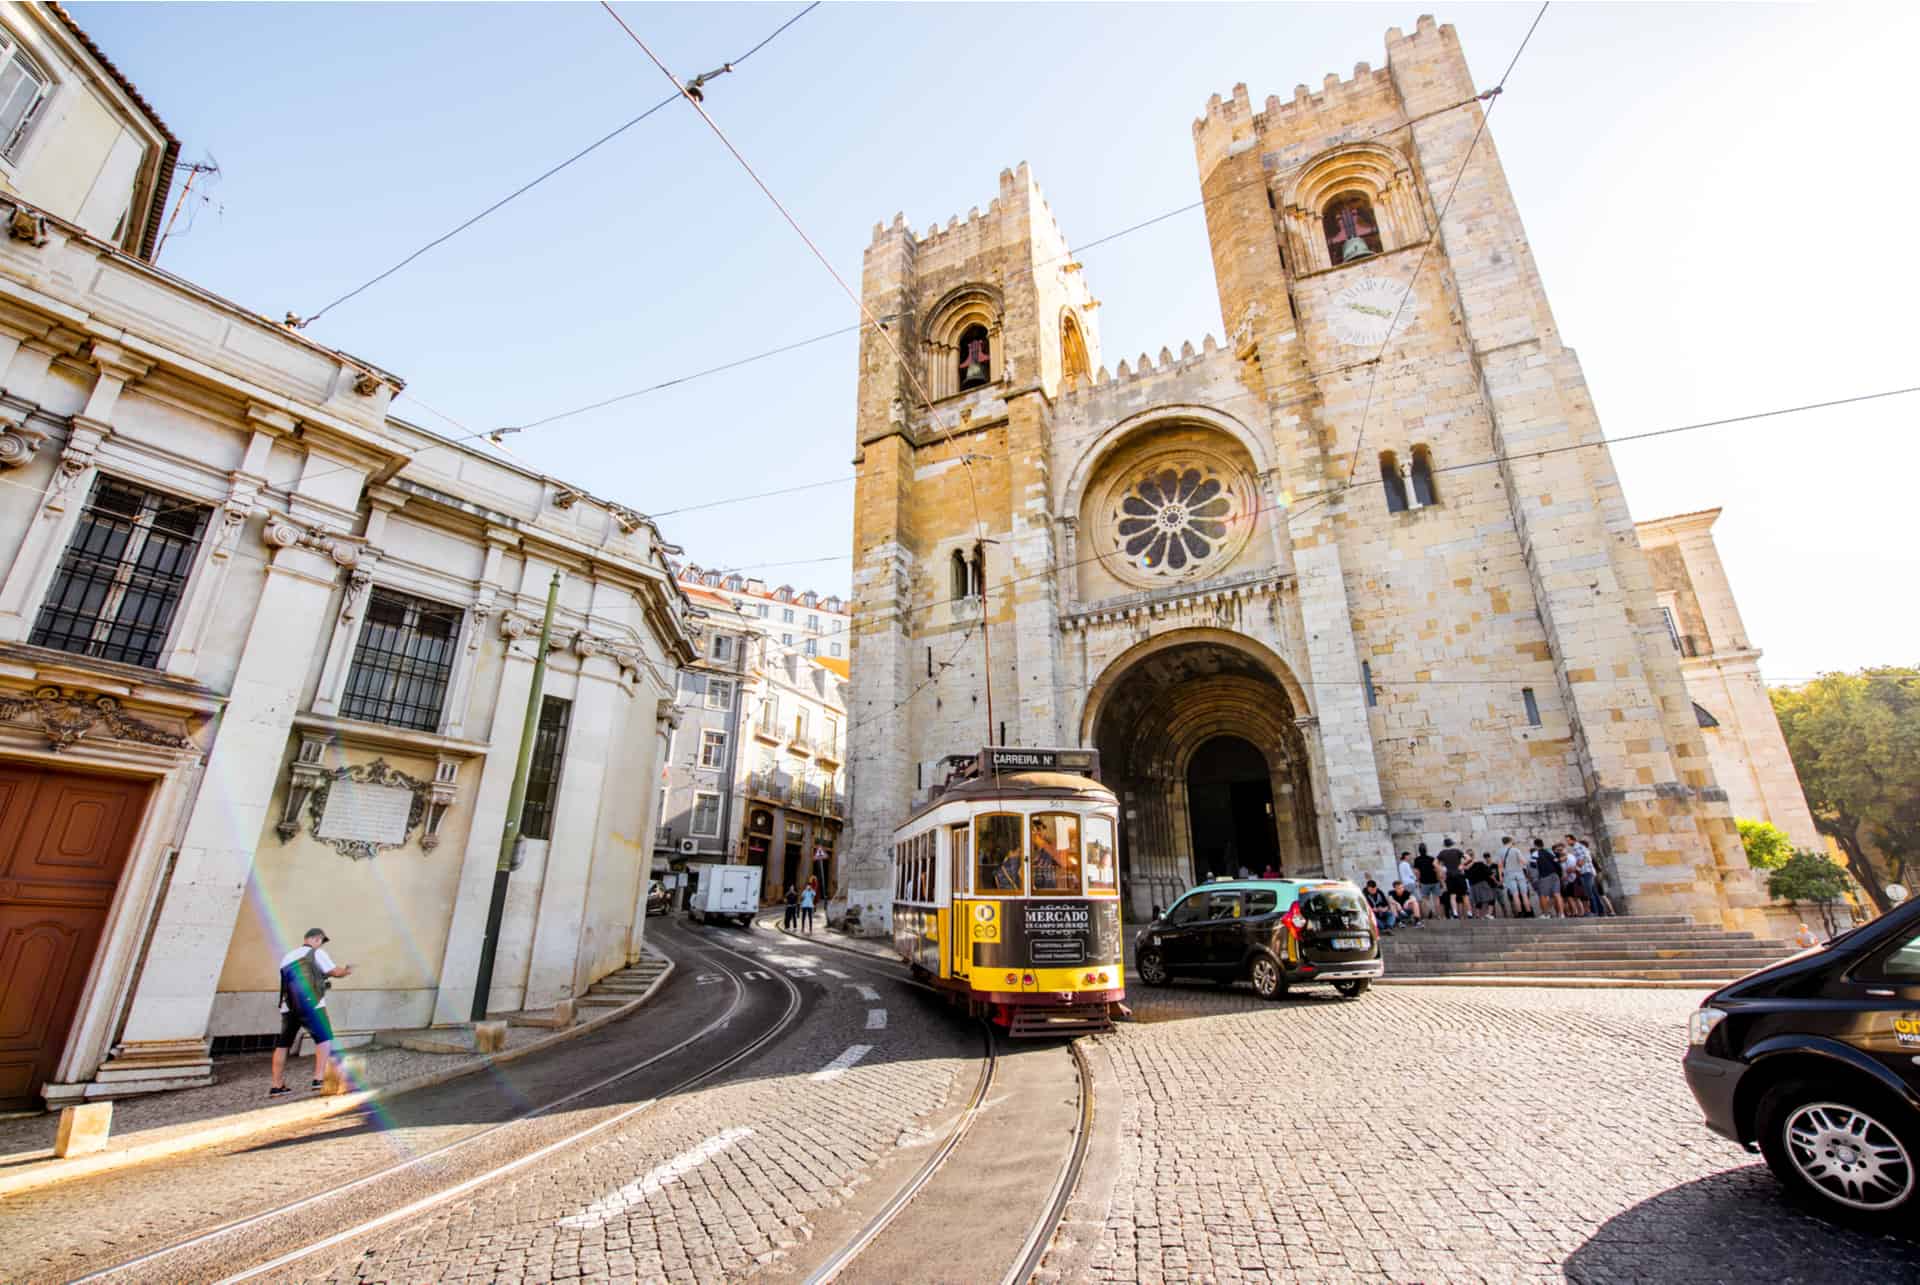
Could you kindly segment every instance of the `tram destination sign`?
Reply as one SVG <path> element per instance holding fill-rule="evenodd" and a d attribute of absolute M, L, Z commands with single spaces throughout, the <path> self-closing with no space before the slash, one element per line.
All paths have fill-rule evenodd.
<path fill-rule="evenodd" d="M 1098 751 L 1090 748 L 1043 748 L 985 747 L 981 754 L 979 770 L 984 774 L 1038 771 L 1053 771 L 1098 776 Z"/>

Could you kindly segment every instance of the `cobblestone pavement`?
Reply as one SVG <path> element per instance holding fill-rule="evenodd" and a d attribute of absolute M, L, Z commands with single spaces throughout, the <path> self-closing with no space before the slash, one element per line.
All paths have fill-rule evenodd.
<path fill-rule="evenodd" d="M 1790 1206 L 1757 1158 L 1707 1132 L 1680 1072 L 1685 1017 L 1702 996 L 1694 992 L 1456 988 L 1378 989 L 1353 1002 L 1310 988 L 1272 1005 L 1241 989 L 1132 990 L 1139 1021 L 1092 1042 L 1121 1091 L 1117 1181 L 1090 1276 L 1101 1281 L 1751 1281 L 1920 1281 L 1920 1244 L 1839 1230 Z"/>
<path fill-rule="evenodd" d="M 797 980 L 809 1003 L 801 1026 L 711 1087 L 669 1100 L 593 1141 L 489 1184 L 467 1198 L 347 1245 L 335 1256 L 306 1259 L 271 1279 L 349 1281 L 735 1280 L 798 1277 L 818 1224 L 840 1230 L 866 1201 L 890 1195 L 942 1133 L 973 1081 L 981 1046 L 977 1030 L 952 1018 L 938 1002 L 903 985 L 898 966 L 876 965 L 793 941 L 707 929 L 753 948 L 767 967 Z"/>

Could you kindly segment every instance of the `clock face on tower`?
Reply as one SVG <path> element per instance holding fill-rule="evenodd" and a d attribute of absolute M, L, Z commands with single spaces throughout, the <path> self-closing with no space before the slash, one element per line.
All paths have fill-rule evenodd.
<path fill-rule="evenodd" d="M 1344 344 L 1356 346 L 1378 346 L 1386 341 L 1390 332 L 1403 332 L 1413 319 L 1417 302 L 1409 297 L 1402 310 L 1403 285 L 1381 277 L 1362 277 L 1333 294 L 1331 301 L 1330 326 L 1335 337 Z M 1395 326 L 1396 311 L 1400 322 Z"/>

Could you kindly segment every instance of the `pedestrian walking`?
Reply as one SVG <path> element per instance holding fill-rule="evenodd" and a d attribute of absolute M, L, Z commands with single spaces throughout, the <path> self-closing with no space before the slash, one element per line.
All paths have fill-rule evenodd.
<path fill-rule="evenodd" d="M 1472 914 L 1482 918 L 1492 918 L 1496 916 L 1499 897 L 1499 887 L 1497 870 L 1489 853 L 1482 851 L 1468 867 L 1466 872 L 1471 898 Z"/>
<path fill-rule="evenodd" d="M 790 885 L 785 889 L 784 898 L 783 930 L 792 932 L 797 926 L 800 896 L 797 889 Z"/>
<path fill-rule="evenodd" d="M 1444 904 L 1449 918 L 1464 919 L 1473 917 L 1468 903 L 1469 885 L 1465 874 L 1466 854 L 1456 846 L 1452 838 L 1448 836 L 1437 858 L 1444 870 L 1445 884 Z"/>
<path fill-rule="evenodd" d="M 1541 916 L 1551 918 L 1563 918 L 1561 899 L 1561 866 L 1558 858 L 1536 837 L 1533 841 L 1533 856 L 1535 868 L 1535 889 Z"/>
<path fill-rule="evenodd" d="M 799 903 L 802 919 L 802 931 L 809 934 L 813 933 L 813 926 L 816 897 L 816 883 L 812 879 L 800 894 Z"/>
<path fill-rule="evenodd" d="M 351 976 L 351 965 L 337 965 L 323 948 L 330 939 L 322 929 L 312 928 L 305 933 L 302 944 L 284 954 L 279 963 L 281 1028 L 272 1057 L 269 1097 L 284 1096 L 292 1091 L 285 1083 L 285 1070 L 288 1053 L 304 1028 L 315 1040 L 315 1060 L 312 1087 L 317 1089 L 323 1086 L 333 1033 L 326 1010 L 326 993 L 331 979 Z"/>
<path fill-rule="evenodd" d="M 1503 836 L 1499 859 L 1499 867 L 1502 889 L 1505 896 L 1510 917 L 1531 917 L 1533 913 L 1530 902 L 1531 884 L 1526 857 L 1515 844 L 1512 836 Z"/>
<path fill-rule="evenodd" d="M 1443 888 L 1438 862 L 1428 853 L 1425 843 L 1420 843 L 1412 863 L 1417 877 L 1416 886 L 1421 905 L 1421 916 L 1426 919 L 1433 919 L 1440 916 L 1440 898 Z"/>

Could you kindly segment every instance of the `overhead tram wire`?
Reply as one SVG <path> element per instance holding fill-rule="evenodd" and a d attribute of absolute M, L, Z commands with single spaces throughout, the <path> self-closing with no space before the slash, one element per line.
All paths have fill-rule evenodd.
<path fill-rule="evenodd" d="M 1347 475 L 1350 485 L 1360 458 L 1381 363 L 1408 302 L 1417 286 L 1420 275 L 1458 191 L 1466 169 L 1469 165 L 1507 82 L 1549 7 L 1550 0 L 1543 1 L 1500 79 L 1489 93 L 1487 105 L 1436 217 L 1436 226 L 1427 238 L 1398 302 L 1374 361 Z"/>
<path fill-rule="evenodd" d="M 483 220 L 542 183 L 581 160 L 674 102 L 681 95 L 677 93 L 663 99 L 574 153 L 444 233 L 434 238 L 375 276 L 303 318 L 289 313 L 289 323 L 296 329 L 304 329 L 332 310 L 392 276 L 425 254 Z M 696 78 L 700 84 L 734 70 L 819 6 L 820 0 L 813 0 L 756 44 L 715 71 Z"/>

